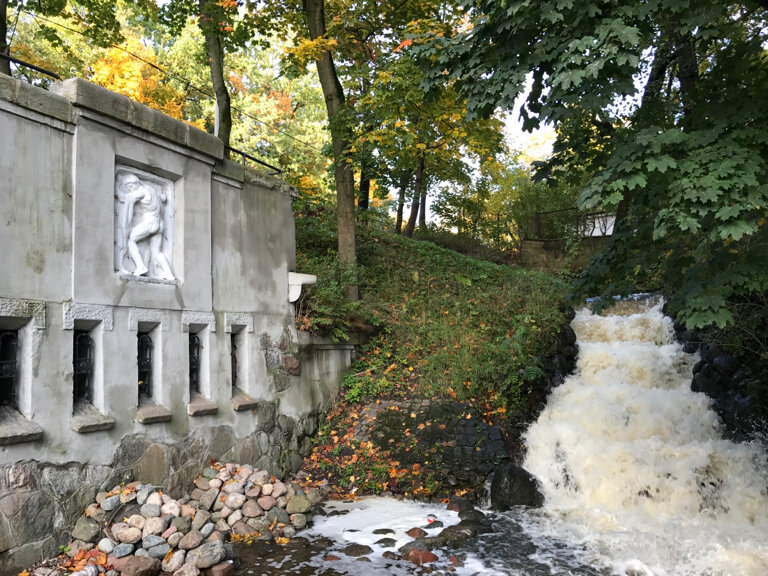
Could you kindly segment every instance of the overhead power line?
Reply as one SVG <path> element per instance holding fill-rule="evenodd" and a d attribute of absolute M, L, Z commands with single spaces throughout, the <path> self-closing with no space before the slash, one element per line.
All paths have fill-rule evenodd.
<path fill-rule="evenodd" d="M 191 89 L 201 94 L 215 103 L 215 95 L 208 91 L 195 85 L 185 77 L 178 74 L 173 73 L 133 52 L 119 45 L 111 44 L 108 47 L 117 49 L 142 62 L 150 66 L 158 71 L 168 78 L 176 80 L 184 84 L 187 88 L 187 90 Z M 231 109 L 257 123 L 277 132 L 306 147 L 321 153 L 323 150 L 292 135 L 279 127 L 266 122 L 235 106 L 231 106 Z M 37 21 L 38 19 L 51 24 L 65 30 L 87 37 L 85 33 L 35 13 L 25 7 L 23 10 L 31 16 Z"/>

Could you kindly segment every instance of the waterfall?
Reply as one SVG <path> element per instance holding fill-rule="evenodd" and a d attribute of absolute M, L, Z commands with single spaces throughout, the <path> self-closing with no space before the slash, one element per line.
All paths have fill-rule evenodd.
<path fill-rule="evenodd" d="M 685 353 L 675 339 L 671 320 L 663 315 L 661 301 L 623 303 L 609 314 L 597 315 L 583 308 L 571 323 L 578 339 L 579 353 L 576 372 L 552 392 L 545 409 L 525 435 L 527 454 L 524 467 L 541 481 L 548 520 L 537 527 L 551 537 L 578 543 L 596 565 L 608 566 L 614 574 L 668 576 L 768 575 L 768 468 L 764 447 L 748 443 L 737 444 L 723 439 L 721 425 L 706 396 L 689 390 L 696 355 Z"/>

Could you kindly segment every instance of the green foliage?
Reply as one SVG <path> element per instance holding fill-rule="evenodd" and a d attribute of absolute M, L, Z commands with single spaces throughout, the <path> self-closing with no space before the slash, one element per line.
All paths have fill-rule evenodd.
<path fill-rule="evenodd" d="M 527 383 L 537 376 L 537 356 L 551 345 L 563 319 L 557 304 L 564 287 L 552 277 L 475 260 L 431 244 L 378 233 L 369 233 L 361 243 L 359 256 L 366 269 L 361 285 L 363 296 L 373 308 L 373 314 L 381 323 L 382 331 L 363 346 L 360 357 L 345 382 L 348 400 L 371 398 L 381 394 L 402 395 L 416 387 L 425 395 L 448 396 L 461 399 L 481 398 L 495 405 L 513 405 L 524 396 Z"/>
<path fill-rule="evenodd" d="M 762 264 L 768 254 L 768 239 L 763 227 L 768 211 L 768 111 L 764 104 L 768 75 L 765 41 L 768 13 L 765 3 L 662 0 L 655 2 L 608 0 L 525 2 L 469 1 L 474 27 L 455 37 L 437 37 L 420 52 L 432 65 L 427 81 L 437 86 L 449 78 L 466 94 L 471 112 L 487 115 L 499 105 L 510 108 L 530 77 L 533 83 L 520 112 L 529 129 L 544 121 L 559 124 L 559 138 L 555 157 L 543 174 L 551 180 L 590 179 L 579 197 L 584 209 L 613 208 L 618 214 L 617 232 L 604 253 L 594 260 L 574 286 L 574 297 L 625 294 L 645 287 L 665 290 L 672 309 L 688 326 L 727 325 L 735 320 L 729 304 L 748 294 L 763 293 L 768 289 L 768 271 Z"/>
<path fill-rule="evenodd" d="M 317 285 L 310 287 L 299 308 L 299 328 L 343 337 L 349 329 L 377 330 L 360 349 L 360 356 L 342 382 L 342 392 L 346 400 L 354 402 L 413 393 L 463 399 L 480 399 L 495 406 L 513 406 L 524 399 L 529 383 L 541 375 L 537 357 L 552 346 L 565 318 L 558 303 L 565 294 L 565 285 L 552 276 L 473 259 L 435 245 L 368 228 L 358 230 L 361 302 L 351 303 L 343 298 L 342 285 L 333 249 L 335 242 L 333 211 L 320 203 L 304 203 L 297 219 L 298 270 L 319 275 Z"/>

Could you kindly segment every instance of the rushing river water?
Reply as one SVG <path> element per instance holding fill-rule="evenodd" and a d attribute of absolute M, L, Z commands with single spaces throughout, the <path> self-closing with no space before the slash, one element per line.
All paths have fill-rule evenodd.
<path fill-rule="evenodd" d="M 551 394 L 546 408 L 526 434 L 527 455 L 524 466 L 541 481 L 546 503 L 542 510 L 519 509 L 491 515 L 494 531 L 461 546 L 464 567 L 452 568 L 456 574 L 682 576 L 768 576 L 768 468 L 764 446 L 746 443 L 738 444 L 722 439 L 720 423 L 706 396 L 690 391 L 691 370 L 696 357 L 685 353 L 673 339 L 672 322 L 662 314 L 661 303 L 640 302 L 623 304 L 623 310 L 603 316 L 580 310 L 572 324 L 578 338 L 579 354 L 576 372 Z M 345 557 L 331 566 L 323 558 L 329 548 L 339 550 L 348 542 L 374 543 L 373 529 L 390 527 L 400 539 L 403 529 L 420 524 L 429 512 L 438 513 L 445 524 L 459 522 L 454 513 L 426 505 L 374 498 L 353 504 L 336 504 L 348 514 L 318 519 L 309 537 L 322 540 L 322 551 L 306 561 L 298 574 L 403 574 L 417 571 L 406 563 L 386 560 L 377 548 L 369 565 Z M 444 573 L 449 563 L 448 553 L 443 551 L 435 573 Z"/>

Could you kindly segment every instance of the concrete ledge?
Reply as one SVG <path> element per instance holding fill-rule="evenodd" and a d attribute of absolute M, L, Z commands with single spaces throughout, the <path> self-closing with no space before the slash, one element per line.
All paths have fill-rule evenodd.
<path fill-rule="evenodd" d="M 115 425 L 115 419 L 102 413 L 94 406 L 88 402 L 80 401 L 75 404 L 72 418 L 70 422 L 72 430 L 79 433 L 87 433 L 112 429 Z"/>
<path fill-rule="evenodd" d="M 50 92 L 67 100 L 77 107 L 87 108 L 144 130 L 158 136 L 219 159 L 223 158 L 223 143 L 216 137 L 146 106 L 133 101 L 125 96 L 114 93 L 107 89 L 79 78 L 71 78 L 51 85 Z"/>
<path fill-rule="evenodd" d="M 33 442 L 42 439 L 44 432 L 42 428 L 35 423 L 27 419 L 13 408 L 6 406 L 0 406 L 0 446 L 28 442 Z"/>
<path fill-rule="evenodd" d="M 195 396 L 187 406 L 187 411 L 190 416 L 198 416 L 213 415 L 218 412 L 218 406 L 213 402 L 201 396 Z"/>
<path fill-rule="evenodd" d="M 259 405 L 259 401 L 247 395 L 236 387 L 233 391 L 232 402 L 232 406 L 235 411 L 242 411 L 251 410 L 255 408 Z"/>
<path fill-rule="evenodd" d="M 71 104 L 67 99 L 23 81 L 0 73 L 0 100 L 4 100 L 33 111 L 62 121 L 71 123 L 74 119 L 74 113 Z"/>
<path fill-rule="evenodd" d="M 136 414 L 136 420 L 142 424 L 150 424 L 170 421 L 172 417 L 172 413 L 162 405 L 153 404 L 151 405 L 146 405 L 140 406 Z"/>

